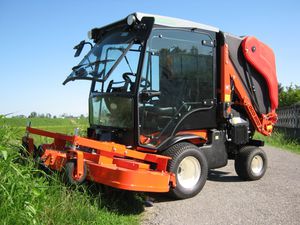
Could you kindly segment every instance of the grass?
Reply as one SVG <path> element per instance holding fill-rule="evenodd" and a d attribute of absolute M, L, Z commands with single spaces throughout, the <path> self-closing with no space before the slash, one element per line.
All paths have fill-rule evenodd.
<path fill-rule="evenodd" d="M 292 152 L 294 152 L 300 154 L 300 144 L 295 140 L 291 139 L 287 137 L 282 133 L 277 131 L 274 131 L 270 137 L 268 137 L 264 136 L 256 132 L 254 137 L 257 139 L 264 141 L 268 145 L 274 146 L 282 149 L 286 149 Z"/>
<path fill-rule="evenodd" d="M 23 157 L 19 154 L 20 144 L 19 138 L 21 129 L 18 121 L 11 119 L 4 119 L 0 115 L 0 212 L 1 224 L 57 224 L 139 224 L 139 214 L 144 210 L 140 196 L 131 192 L 117 191 L 109 188 L 103 189 L 103 187 L 94 183 L 88 184 L 78 187 L 72 188 L 67 186 L 61 181 L 60 174 L 54 173 L 51 176 L 40 170 L 37 167 L 32 159 Z M 74 127 L 72 123 L 68 127 L 68 123 L 55 118 L 69 131 Z M 39 121 L 35 119 L 36 127 L 47 127 L 44 121 Z M 51 126 L 56 129 L 58 125 L 53 120 Z M 85 126 L 83 122 L 81 126 Z"/>

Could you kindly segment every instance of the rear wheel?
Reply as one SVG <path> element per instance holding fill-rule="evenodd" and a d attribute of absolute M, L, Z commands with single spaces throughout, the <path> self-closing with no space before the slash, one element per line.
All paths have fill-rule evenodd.
<path fill-rule="evenodd" d="M 186 142 L 182 142 L 176 144 L 172 146 L 163 153 L 164 155 L 172 157 L 168 164 L 168 171 L 174 173 L 176 177 L 176 187 L 174 188 L 171 187 L 169 193 L 173 197 L 179 199 L 183 199 L 192 197 L 196 195 L 200 192 L 203 187 L 205 183 L 207 178 L 208 168 L 207 161 L 205 155 L 194 145 Z"/>
<path fill-rule="evenodd" d="M 246 180 L 257 180 L 264 176 L 265 173 L 267 168 L 267 157 L 264 151 L 261 149 L 257 147 L 253 146 L 246 146 L 242 148 L 241 148 L 240 152 L 237 156 L 235 160 L 235 168 L 236 172 L 241 179 Z"/>

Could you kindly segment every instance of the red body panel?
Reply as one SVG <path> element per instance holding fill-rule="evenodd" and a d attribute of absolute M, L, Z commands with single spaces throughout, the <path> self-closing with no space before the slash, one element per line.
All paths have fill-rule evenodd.
<path fill-rule="evenodd" d="M 221 76 L 223 80 L 221 88 L 221 92 L 223 96 L 222 100 L 225 102 L 230 102 L 231 92 L 229 91 L 231 86 L 230 79 L 234 82 L 234 91 L 238 96 L 240 100 L 234 103 L 238 104 L 244 107 L 255 129 L 262 134 L 266 136 L 270 136 L 273 130 L 273 126 L 277 120 L 277 114 L 275 113 L 275 109 L 267 114 L 258 114 L 252 104 L 250 98 L 249 98 L 240 78 L 232 62 L 229 58 L 228 48 L 228 44 L 225 43 L 221 49 Z M 277 89 L 275 92 L 277 96 Z M 228 95 L 229 99 L 225 96 Z M 277 80 L 275 76 L 276 82 L 277 84 Z"/>
<path fill-rule="evenodd" d="M 258 40 L 254 37 L 246 37 L 242 43 L 242 47 L 244 55 L 246 59 L 264 78 L 267 84 L 269 92 L 269 96 L 271 104 L 272 112 L 278 107 L 278 83 L 276 73 L 275 56 L 271 48 L 266 45 Z"/>

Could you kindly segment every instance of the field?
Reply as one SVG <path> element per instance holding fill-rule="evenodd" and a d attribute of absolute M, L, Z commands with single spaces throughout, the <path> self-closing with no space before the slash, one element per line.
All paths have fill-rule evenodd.
<path fill-rule="evenodd" d="M 14 129 L 15 135 L 19 138 L 23 135 L 24 135 L 26 125 L 30 122 L 32 127 L 46 130 L 70 135 L 74 133 L 75 128 L 79 128 L 79 131 L 81 135 L 85 135 L 87 126 L 88 126 L 88 119 L 86 118 L 79 119 L 75 118 L 54 118 L 56 119 L 50 118 L 2 118 L 0 121 L 0 126 L 5 125 L 6 125 Z M 45 141 L 45 139 L 41 139 L 41 137 L 35 137 L 37 142 Z"/>
<path fill-rule="evenodd" d="M 18 153 L 20 148 L 20 138 L 24 133 L 27 119 L 11 118 L 7 119 L 0 116 L 0 212 L 1 224 L 139 224 L 139 215 L 143 210 L 142 200 L 140 196 L 133 193 L 104 188 L 100 185 L 92 184 L 88 183 L 80 187 L 68 187 L 62 182 L 61 175 L 56 173 L 49 175 L 38 169 L 32 159 L 28 159 L 23 157 Z M 32 127 L 40 128 L 63 133 L 72 134 L 77 126 L 84 133 L 87 126 L 87 119 L 61 119 L 31 118 Z M 48 140 L 35 137 L 36 140 L 41 143 Z"/>

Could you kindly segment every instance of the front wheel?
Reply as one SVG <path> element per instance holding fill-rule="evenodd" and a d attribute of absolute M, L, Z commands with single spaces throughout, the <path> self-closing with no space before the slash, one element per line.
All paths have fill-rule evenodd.
<path fill-rule="evenodd" d="M 208 167 L 206 158 L 199 148 L 192 144 L 184 142 L 180 142 L 172 146 L 163 153 L 163 154 L 172 158 L 168 164 L 168 171 L 174 173 L 176 177 L 176 187 L 174 188 L 171 187 L 169 193 L 173 197 L 179 199 L 183 199 L 192 197 L 198 194 L 202 189 L 206 181 L 208 172 Z"/>
<path fill-rule="evenodd" d="M 78 185 L 82 184 L 85 180 L 87 175 L 87 167 L 85 161 L 84 164 L 84 169 L 83 174 L 80 179 L 76 179 L 75 177 L 77 165 L 77 160 L 75 159 L 71 159 L 66 163 L 65 168 L 64 179 L 67 184 L 72 185 Z"/>
<path fill-rule="evenodd" d="M 267 157 L 265 152 L 260 148 L 253 146 L 246 146 L 242 148 L 241 149 L 235 160 L 235 168 L 236 172 L 241 179 L 246 180 L 257 180 L 263 177 L 266 171 L 268 162 L 267 161 Z"/>

